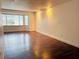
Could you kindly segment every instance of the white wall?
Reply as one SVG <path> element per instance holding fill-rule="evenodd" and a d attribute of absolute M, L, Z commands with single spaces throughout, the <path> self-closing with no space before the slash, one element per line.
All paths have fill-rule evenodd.
<path fill-rule="evenodd" d="M 36 28 L 37 31 L 44 34 L 55 38 L 59 40 L 67 43 L 73 45 L 77 47 L 79 47 L 79 0 L 69 0 L 69 2 L 65 2 L 61 4 L 54 6 L 52 7 L 54 8 L 48 8 L 45 10 L 41 10 L 37 11 L 37 15 L 36 13 L 37 18 L 36 25 L 37 25 Z"/>
<path fill-rule="evenodd" d="M 2 21 L 0 16 L 0 59 L 2 59 L 2 55 L 3 55 L 3 49 L 2 46 L 3 46 L 3 30 L 2 30 L 2 24 L 1 24 Z M 1 15 L 0 15 L 1 16 Z"/>
<path fill-rule="evenodd" d="M 3 29 L 1 16 L 1 0 L 0 1 L 0 59 L 3 59 L 4 58 L 3 53 L 4 52 L 3 49 Z"/>

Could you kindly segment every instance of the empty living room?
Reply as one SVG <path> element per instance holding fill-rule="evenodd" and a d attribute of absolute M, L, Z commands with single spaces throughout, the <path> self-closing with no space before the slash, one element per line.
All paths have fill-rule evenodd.
<path fill-rule="evenodd" d="M 0 59 L 79 59 L 79 0 L 0 0 Z"/>

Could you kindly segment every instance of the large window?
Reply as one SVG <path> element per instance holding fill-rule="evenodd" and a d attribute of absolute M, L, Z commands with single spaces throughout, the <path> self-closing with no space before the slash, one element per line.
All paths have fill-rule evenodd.
<path fill-rule="evenodd" d="M 3 24 L 5 26 L 13 26 L 24 25 L 28 25 L 28 16 L 15 15 L 12 15 L 2 14 Z M 25 20 L 25 21 L 22 20 L 26 19 Z M 23 23 L 24 22 L 26 23 Z"/>

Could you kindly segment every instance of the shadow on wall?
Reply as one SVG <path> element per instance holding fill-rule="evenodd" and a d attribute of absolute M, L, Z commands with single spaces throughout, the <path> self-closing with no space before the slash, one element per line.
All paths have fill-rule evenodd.
<path fill-rule="evenodd" d="M 59 5 L 65 3 L 72 1 L 73 0 L 53 0 L 49 2 L 52 4 L 52 8 L 53 7 L 57 5 Z"/>

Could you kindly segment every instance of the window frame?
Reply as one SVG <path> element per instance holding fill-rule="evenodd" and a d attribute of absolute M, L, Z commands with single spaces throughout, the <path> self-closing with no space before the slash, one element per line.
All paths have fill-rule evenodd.
<path fill-rule="evenodd" d="M 23 15 L 11 14 L 3 14 L 1 15 L 5 15 L 6 19 L 5 22 L 6 20 L 6 25 L 2 25 L 5 26 L 21 26 L 26 25 L 25 23 L 25 16 L 28 16 L 28 24 L 26 24 L 29 25 L 29 16 L 27 15 Z M 18 23 L 20 23 L 17 25 L 7 25 L 7 15 L 16 15 L 20 17 L 18 17 L 19 21 Z M 20 20 L 21 15 L 23 19 L 22 20 L 23 23 L 21 24 L 20 25 L 21 18 Z"/>

